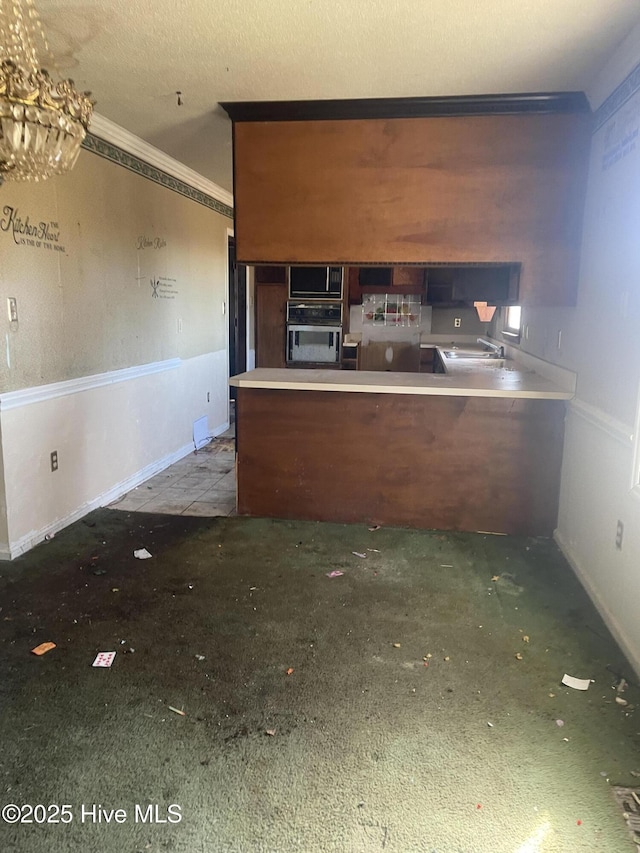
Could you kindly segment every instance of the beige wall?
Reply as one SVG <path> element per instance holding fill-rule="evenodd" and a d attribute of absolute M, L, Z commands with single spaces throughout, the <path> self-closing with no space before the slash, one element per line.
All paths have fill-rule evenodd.
<path fill-rule="evenodd" d="M 226 332 L 222 304 L 225 299 L 226 231 L 232 220 L 87 151 L 82 151 L 76 167 L 70 175 L 40 184 L 4 184 L 0 197 L 2 231 L 0 235 L 0 325 L 3 338 L 0 359 L 0 393 L 175 357 L 187 358 L 226 348 Z M 41 240 L 41 235 L 12 234 L 11 208 L 32 225 L 46 222 L 59 240 Z M 5 302 L 10 295 L 18 298 L 18 324 L 9 324 Z M 163 298 L 153 298 L 150 280 L 175 279 L 165 283 Z M 139 249 L 140 237 L 153 245 Z"/>
<path fill-rule="evenodd" d="M 228 426 L 227 296 L 227 235 L 232 219 L 84 149 L 72 174 L 40 184 L 5 184 L 0 193 L 0 557 L 15 557 L 95 507 L 105 505 L 193 450 L 193 422 L 205 416 L 210 434 L 218 434 Z M 7 297 L 17 298 L 18 322 L 11 322 L 7 309 Z M 59 470 L 51 472 L 50 453 L 58 451 Z"/>

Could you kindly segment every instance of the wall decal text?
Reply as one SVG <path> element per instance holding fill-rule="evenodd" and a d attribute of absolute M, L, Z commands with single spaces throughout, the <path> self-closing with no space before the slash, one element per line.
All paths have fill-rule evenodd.
<path fill-rule="evenodd" d="M 153 277 L 150 279 L 151 291 L 151 297 L 155 299 L 175 299 L 178 293 L 176 286 L 177 280 L 165 277 Z"/>
<path fill-rule="evenodd" d="M 167 243 L 165 239 L 160 237 L 151 238 L 146 236 L 140 236 L 137 240 L 137 249 L 142 250 L 150 248 L 155 249 L 161 249 L 166 247 Z"/>
<path fill-rule="evenodd" d="M 23 220 L 18 208 L 7 205 L 3 207 L 0 223 L 0 230 L 11 234 L 16 245 L 24 245 L 47 250 L 65 253 L 65 247 L 60 242 L 60 228 L 57 222 L 52 220 L 46 221 L 32 222 L 28 214 Z"/>

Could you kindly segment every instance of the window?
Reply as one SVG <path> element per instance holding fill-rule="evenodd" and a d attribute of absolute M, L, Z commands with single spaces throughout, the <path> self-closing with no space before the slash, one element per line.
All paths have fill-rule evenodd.
<path fill-rule="evenodd" d="M 521 306 L 510 306 L 506 308 L 505 324 L 504 329 L 508 332 L 519 334 L 521 329 Z"/>

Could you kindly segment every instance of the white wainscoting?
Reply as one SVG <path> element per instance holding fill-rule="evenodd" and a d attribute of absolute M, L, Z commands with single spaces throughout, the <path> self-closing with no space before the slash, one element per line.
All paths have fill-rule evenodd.
<path fill-rule="evenodd" d="M 632 495 L 629 476 L 633 463 L 633 442 L 629 425 L 620 422 L 596 408 L 577 400 L 571 402 L 566 425 L 558 527 L 555 533 L 557 543 L 613 635 L 640 676 L 640 621 L 637 617 L 637 602 L 640 596 L 640 503 Z M 618 520 L 622 521 L 624 526 L 622 549 L 616 549 L 615 539 Z"/>
<path fill-rule="evenodd" d="M 226 349 L 187 359 L 174 359 L 0 395 L 0 415 L 9 543 L 0 545 L 0 559 L 14 558 L 92 510 L 108 504 L 193 450 L 193 421 L 206 415 L 212 436 L 224 432 L 229 424 L 227 360 Z M 59 470 L 50 471 L 50 453 L 58 451 Z"/>
<path fill-rule="evenodd" d="M 81 377 L 71 380 L 23 389 L 16 391 L 0 394 L 0 411 L 4 412 L 34 403 L 38 403 L 109 385 L 179 368 L 181 364 L 181 359 L 176 358 L 163 361 L 151 363 L 104 373 Z"/>
<path fill-rule="evenodd" d="M 579 399 L 573 399 L 570 403 L 570 413 L 586 421 L 599 430 L 605 433 L 619 442 L 625 447 L 629 447 L 633 440 L 633 427 L 614 418 L 598 408 L 584 402 Z"/>

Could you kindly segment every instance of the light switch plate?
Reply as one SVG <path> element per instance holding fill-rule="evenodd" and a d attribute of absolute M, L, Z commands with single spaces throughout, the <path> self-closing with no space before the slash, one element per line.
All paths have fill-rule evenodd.
<path fill-rule="evenodd" d="M 17 299 L 14 297 L 8 297 L 7 301 L 9 322 L 18 322 Z"/>

